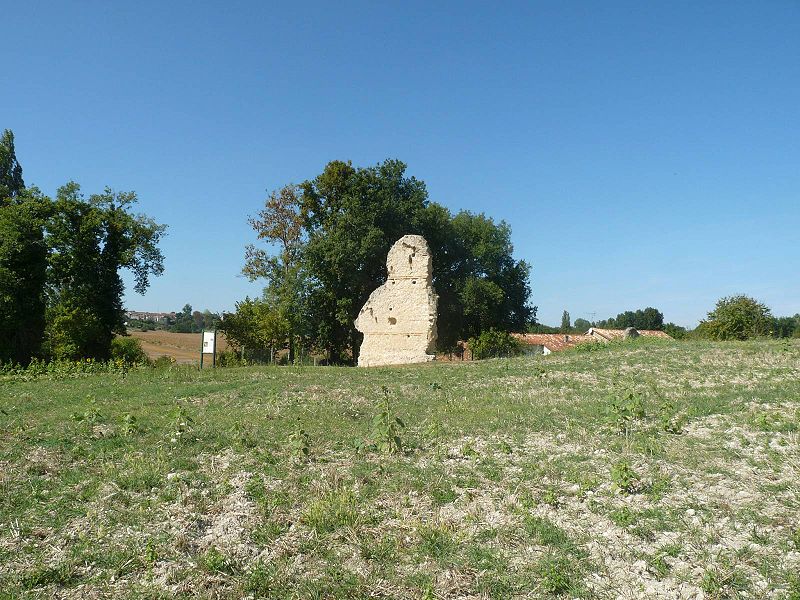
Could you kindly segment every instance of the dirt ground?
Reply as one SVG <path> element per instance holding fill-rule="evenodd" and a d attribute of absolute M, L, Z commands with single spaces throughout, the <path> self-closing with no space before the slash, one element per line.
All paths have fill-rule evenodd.
<path fill-rule="evenodd" d="M 132 330 L 128 333 L 141 341 L 142 346 L 149 358 L 155 359 L 161 356 L 170 356 L 178 363 L 184 364 L 200 362 L 201 333 L 175 333 L 163 331 L 140 331 Z M 223 333 L 217 332 L 217 352 L 221 352 L 229 348 Z"/>

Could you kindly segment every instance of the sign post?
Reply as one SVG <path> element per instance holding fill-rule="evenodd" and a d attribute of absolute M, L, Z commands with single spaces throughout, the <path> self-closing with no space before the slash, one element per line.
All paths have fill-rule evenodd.
<path fill-rule="evenodd" d="M 207 353 L 212 355 L 212 367 L 216 367 L 216 328 L 212 331 L 202 331 L 202 339 L 200 363 L 200 368 L 203 369 L 204 357 Z"/>

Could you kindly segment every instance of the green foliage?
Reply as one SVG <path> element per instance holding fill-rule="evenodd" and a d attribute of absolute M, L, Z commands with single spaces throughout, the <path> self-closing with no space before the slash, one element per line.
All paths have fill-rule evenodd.
<path fill-rule="evenodd" d="M 0 197 L 0 363 L 9 361 L 25 364 L 39 354 L 45 328 L 45 290 L 47 259 L 47 247 L 44 230 L 49 201 L 35 189 L 16 191 L 13 199 Z M 3 146 L 0 142 L 0 155 Z"/>
<path fill-rule="evenodd" d="M 738 295 L 721 298 L 714 309 L 708 313 L 707 319 L 701 322 L 693 334 L 697 337 L 704 337 L 719 340 L 742 340 L 769 335 L 773 324 L 773 319 L 770 309 L 765 305 L 750 297 L 743 295 Z"/>
<path fill-rule="evenodd" d="M 609 408 L 611 421 L 615 429 L 622 435 L 629 436 L 632 432 L 636 421 L 642 420 L 646 417 L 643 397 L 633 389 L 626 389 L 621 393 L 612 393 L 609 397 Z"/>
<path fill-rule="evenodd" d="M 578 333 L 584 333 L 591 328 L 591 324 L 587 319 L 579 318 L 575 320 L 572 330 Z"/>
<path fill-rule="evenodd" d="M 632 327 L 636 329 L 653 330 L 660 330 L 664 328 L 663 313 L 652 307 L 648 307 L 634 311 L 626 311 L 617 315 L 615 318 L 611 318 L 598 322 L 595 326 L 601 328 L 609 328 L 624 329 L 628 327 Z"/>
<path fill-rule="evenodd" d="M 117 361 L 121 361 L 129 365 L 141 364 L 144 365 L 149 364 L 149 358 L 142 348 L 141 343 L 137 338 L 126 336 L 113 338 L 111 345 L 111 359 Z"/>
<path fill-rule="evenodd" d="M 400 435 L 400 431 L 405 428 L 405 423 L 397 416 L 393 413 L 390 401 L 389 388 L 383 385 L 382 390 L 383 395 L 381 409 L 373 418 L 369 444 L 368 442 L 362 446 L 373 448 L 379 452 L 389 454 L 402 453 L 403 449 L 403 443 Z"/>
<path fill-rule="evenodd" d="M 134 289 L 141 294 L 148 288 L 150 275 L 160 275 L 163 271 L 163 256 L 157 246 L 166 228 L 141 215 L 134 215 L 130 210 L 137 201 L 135 192 L 115 192 L 108 188 L 102 193 L 84 199 L 78 184 L 71 182 L 59 189 L 47 227 L 50 251 L 48 271 L 49 300 L 46 348 L 52 356 L 72 359 L 86 357 L 104 359 L 109 357 L 113 336 L 124 333 L 124 317 L 122 303 L 124 288 L 119 272 L 123 267 L 132 272 L 135 282 Z"/>
<path fill-rule="evenodd" d="M 639 490 L 640 484 L 639 478 L 629 461 L 622 459 L 611 466 L 611 479 L 616 488 L 625 493 L 633 493 Z"/>
<path fill-rule="evenodd" d="M 118 271 L 124 267 L 133 273 L 136 292 L 143 293 L 148 288 L 150 275 L 159 275 L 163 270 L 163 258 L 157 246 L 165 228 L 144 216 L 131 214 L 131 207 L 137 201 L 135 193 L 116 193 L 107 188 L 103 193 L 84 199 L 77 184 L 71 183 L 59 188 L 55 202 L 44 196 L 35 188 L 25 188 L 20 165 L 15 155 L 13 134 L 6 130 L 0 139 L 0 362 L 11 361 L 25 364 L 34 357 L 44 355 L 61 361 L 87 358 L 108 359 L 114 335 L 124 333 L 122 307 L 123 284 Z"/>
<path fill-rule="evenodd" d="M 304 233 L 299 190 L 295 185 L 288 185 L 271 193 L 265 202 L 264 208 L 248 222 L 256 232 L 258 239 L 277 246 L 277 255 L 270 255 L 266 250 L 249 244 L 246 249 L 246 261 L 242 272 L 251 280 L 266 279 L 267 286 L 264 292 L 265 301 L 281 314 L 286 323 L 288 346 L 288 363 L 294 363 L 296 335 L 307 336 L 311 331 L 307 325 L 305 294 L 308 288 L 307 273 L 302 267 L 301 254 L 304 244 Z"/>
<path fill-rule="evenodd" d="M 544 592 L 550 595 L 560 596 L 569 594 L 580 587 L 580 573 L 568 558 L 555 554 L 549 553 L 536 563 L 535 571 L 539 584 Z"/>
<path fill-rule="evenodd" d="M 569 333 L 572 329 L 570 315 L 568 311 L 564 310 L 562 314 L 561 324 L 560 331 L 562 333 Z"/>
<path fill-rule="evenodd" d="M 468 345 L 472 352 L 472 357 L 477 360 L 495 357 L 507 357 L 517 355 L 521 353 L 521 344 L 512 336 L 506 332 L 491 329 L 483 332 L 475 338 L 470 338 Z"/>
<path fill-rule="evenodd" d="M 675 339 L 683 339 L 687 336 L 688 332 L 686 328 L 675 324 L 670 322 L 663 325 L 663 331 Z"/>
<path fill-rule="evenodd" d="M 6 129 L 0 137 L 0 205 L 4 200 L 8 201 L 15 198 L 24 191 L 25 185 L 22 176 L 22 168 L 18 161 L 15 153 L 14 136 L 11 130 Z"/>
<path fill-rule="evenodd" d="M 241 353 L 230 349 L 217 353 L 216 362 L 217 367 L 240 367 L 249 365 L 248 361 L 241 357 Z"/>
<path fill-rule="evenodd" d="M 199 564 L 202 569 L 210 573 L 217 573 L 230 575 L 236 571 L 236 567 L 235 562 L 228 558 L 219 550 L 213 546 L 199 557 Z"/>
<path fill-rule="evenodd" d="M 248 297 L 236 304 L 234 313 L 225 313 L 224 318 L 219 327 L 224 333 L 229 344 L 239 350 L 246 348 L 248 357 L 258 360 L 273 359 L 271 350 L 282 348 L 291 330 L 290 322 L 282 307 L 266 300 L 258 299 L 252 300 Z"/>
<path fill-rule="evenodd" d="M 529 267 L 526 262 L 513 260 L 509 226 L 503 222 L 496 224 L 487 216 L 461 212 L 454 216 L 443 206 L 429 202 L 424 183 L 405 174 L 406 164 L 395 160 L 388 160 L 374 167 L 356 168 L 349 163 L 334 161 L 316 178 L 301 185 L 300 212 L 307 238 L 301 254 L 302 269 L 307 274 L 303 308 L 307 315 L 309 331 L 317 347 L 326 351 L 333 362 L 350 362 L 357 359 L 360 337 L 353 323 L 369 294 L 386 280 L 385 258 L 392 244 L 405 234 L 422 234 L 432 250 L 434 285 L 439 296 L 438 313 L 439 346 L 450 349 L 459 340 L 475 335 L 488 327 L 522 330 L 535 310 L 527 305 L 529 293 Z"/>
<path fill-rule="evenodd" d="M 301 424 L 300 420 L 298 418 L 295 430 L 290 434 L 288 442 L 292 454 L 300 461 L 306 461 L 310 458 L 311 441 L 310 437 Z"/>
<path fill-rule="evenodd" d="M 176 311 L 174 321 L 169 324 L 168 329 L 173 332 L 180 333 L 198 333 L 204 330 L 210 330 L 216 328 L 222 320 L 219 314 L 213 313 L 206 309 L 202 312 L 193 310 L 191 305 L 187 303 L 180 311 Z M 158 324 L 153 323 L 151 328 L 158 328 Z"/>
<path fill-rule="evenodd" d="M 127 436 L 131 436 L 135 434 L 139 431 L 139 425 L 137 419 L 133 414 L 129 413 L 125 413 L 122 418 L 121 431 L 123 435 Z"/>
<path fill-rule="evenodd" d="M 777 317 L 773 319 L 772 332 L 772 336 L 776 338 L 781 338 L 800 337 L 800 314 L 797 314 L 792 317 Z"/>

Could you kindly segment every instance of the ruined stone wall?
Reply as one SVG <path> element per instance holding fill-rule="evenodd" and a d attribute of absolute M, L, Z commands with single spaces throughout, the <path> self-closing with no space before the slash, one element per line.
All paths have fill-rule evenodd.
<path fill-rule="evenodd" d="M 432 260 L 427 242 L 423 237 L 416 235 L 406 235 L 394 244 L 387 255 L 387 282 L 375 290 L 362 308 L 355 322 L 356 328 L 364 334 L 358 361 L 359 366 L 373 366 L 425 362 L 435 359 L 437 297 L 432 286 Z"/>

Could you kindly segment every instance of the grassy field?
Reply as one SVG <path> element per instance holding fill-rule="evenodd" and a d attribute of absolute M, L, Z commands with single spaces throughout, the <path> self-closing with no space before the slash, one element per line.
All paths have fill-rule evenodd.
<path fill-rule="evenodd" d="M 152 361 L 164 355 L 173 358 L 176 362 L 182 364 L 199 363 L 201 341 L 202 333 L 176 333 L 159 330 L 144 331 L 130 330 L 128 334 L 140 340 L 143 349 Z M 223 332 L 217 332 L 217 351 L 222 352 L 229 348 Z"/>
<path fill-rule="evenodd" d="M 0 379 L 0 598 L 60 598 L 535 598 L 555 596 L 613 598 L 800 598 L 800 342 L 684 343 L 641 340 L 590 351 L 573 351 L 541 357 L 375 369 L 268 367 L 199 371 L 189 366 L 72 378 Z"/>

